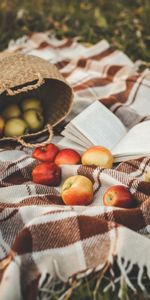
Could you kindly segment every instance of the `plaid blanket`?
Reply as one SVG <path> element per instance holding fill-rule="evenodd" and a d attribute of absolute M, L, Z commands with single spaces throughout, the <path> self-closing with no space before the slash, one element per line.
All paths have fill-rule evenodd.
<path fill-rule="evenodd" d="M 93 272 L 99 271 L 106 266 L 110 267 L 116 261 L 122 275 L 130 287 L 136 290 L 129 278 L 130 273 L 134 266 L 138 266 L 137 281 L 141 289 L 145 289 L 142 283 L 142 276 L 145 268 L 150 279 L 150 242 L 149 238 L 150 228 L 150 184 L 143 180 L 145 171 L 150 167 L 150 157 L 142 157 L 138 159 L 122 163 L 114 169 L 106 169 L 87 167 L 79 165 L 69 166 L 62 166 L 62 181 L 69 176 L 79 174 L 89 177 L 94 182 L 94 200 L 92 204 L 86 207 L 82 206 L 63 206 L 60 195 L 60 188 L 51 187 L 35 184 L 31 181 L 31 174 L 33 167 L 38 163 L 31 156 L 32 150 L 19 147 L 14 148 L 0 149 L 0 278 L 0 298 L 4 300 L 37 299 L 38 289 L 51 287 L 51 278 L 57 278 L 65 282 L 70 278 L 75 278 Z M 113 51 L 108 43 L 104 40 L 90 47 L 81 44 L 74 40 L 65 39 L 61 41 L 42 33 L 38 33 L 11 43 L 5 52 L 20 52 L 40 56 L 54 63 L 72 86 L 74 91 L 74 103 L 72 111 L 66 119 L 65 124 L 95 100 L 100 100 L 119 117 L 126 127 L 130 128 L 135 124 L 150 118 L 149 94 L 150 90 L 150 71 L 138 72 L 138 62 L 134 63 L 123 53 L 119 51 Z M 125 184 L 138 201 L 138 208 L 130 209 L 107 207 L 102 206 L 102 195 L 108 187 L 115 184 Z"/>

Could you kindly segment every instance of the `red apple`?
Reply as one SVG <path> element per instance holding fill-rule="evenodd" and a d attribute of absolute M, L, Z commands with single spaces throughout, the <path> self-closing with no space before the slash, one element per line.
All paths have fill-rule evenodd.
<path fill-rule="evenodd" d="M 93 199 L 93 185 L 91 181 L 91 180 L 84 176 L 80 175 L 75 175 L 77 176 L 72 176 L 66 179 L 62 187 L 61 194 L 63 201 L 66 205 L 87 205 L 91 203 Z"/>
<path fill-rule="evenodd" d="M 0 137 L 2 137 L 4 133 L 4 129 L 5 123 L 4 119 L 1 115 L 0 117 Z"/>
<path fill-rule="evenodd" d="M 107 148 L 99 146 L 93 146 L 88 149 L 82 154 L 81 161 L 83 165 L 93 165 L 98 166 L 102 168 L 112 168 L 113 162 L 113 157 L 111 153 Z"/>
<path fill-rule="evenodd" d="M 55 164 L 56 163 L 50 162 L 43 162 L 35 167 L 32 172 L 32 179 L 34 183 L 41 184 L 49 186 L 57 186 L 60 184 L 61 180 L 61 171 L 60 167 Z"/>
<path fill-rule="evenodd" d="M 56 155 L 55 159 L 55 163 L 59 165 L 62 164 L 79 164 L 81 160 L 81 158 L 80 154 L 76 151 L 72 149 L 66 148 L 61 150 L 60 150 L 58 154 Z"/>
<path fill-rule="evenodd" d="M 115 206 L 123 208 L 130 208 L 134 206 L 134 200 L 132 195 L 127 187 L 122 185 L 114 185 L 107 189 L 103 196 L 103 202 L 105 206 Z"/>
<path fill-rule="evenodd" d="M 46 162 L 46 161 L 53 162 L 56 156 L 59 151 L 59 148 L 55 145 L 52 143 L 49 144 L 45 146 L 36 148 L 33 152 L 32 155 L 32 157 L 41 161 Z"/>

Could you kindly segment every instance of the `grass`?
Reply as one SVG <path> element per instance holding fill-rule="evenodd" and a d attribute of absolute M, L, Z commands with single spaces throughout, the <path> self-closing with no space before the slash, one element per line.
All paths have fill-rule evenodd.
<path fill-rule="evenodd" d="M 133 60 L 140 59 L 148 61 L 150 57 L 149 45 L 150 41 L 150 35 L 149 30 L 150 24 L 149 20 L 150 10 L 149 0 L 95 0 L 83 0 L 81 1 L 75 0 L 14 0 L 0 0 L 0 50 L 2 50 L 6 47 L 10 39 L 15 39 L 25 34 L 27 34 L 33 31 L 43 31 L 47 30 L 61 38 L 64 36 L 73 37 L 78 37 L 80 41 L 87 43 L 94 43 L 104 38 L 108 40 L 114 48 L 118 48 L 126 52 Z"/>
<path fill-rule="evenodd" d="M 54 34 L 59 38 L 66 37 L 77 37 L 83 43 L 93 44 L 104 38 L 108 40 L 114 49 L 120 49 L 128 54 L 134 61 L 138 59 L 148 62 L 150 58 L 150 35 L 149 31 L 150 23 L 150 9 L 149 0 L 84 0 L 80 1 L 76 0 L 6 0 L 0 0 L 0 50 L 5 49 L 11 39 L 16 39 L 24 35 L 29 34 L 34 31 L 48 31 L 52 34 Z M 134 299 L 136 300 L 149 299 L 149 295 L 139 291 L 136 295 L 128 288 L 123 280 L 115 285 L 115 292 L 111 289 L 104 294 L 103 287 L 110 282 L 110 274 L 106 273 L 101 278 L 99 274 L 87 277 L 70 285 L 63 285 L 59 282 L 55 282 L 48 291 L 40 291 L 39 296 L 40 300 L 46 295 L 48 299 L 54 300 L 59 299 L 66 291 L 65 299 L 80 300 L 87 300 L 91 299 L 96 300 L 115 300 L 119 299 L 123 300 Z M 132 279 L 135 287 L 137 283 L 135 277 Z M 146 278 L 143 284 L 147 285 L 148 280 Z"/>
<path fill-rule="evenodd" d="M 128 287 L 124 279 L 122 278 L 115 284 L 110 280 L 111 276 L 109 271 L 105 271 L 99 272 L 95 274 L 91 274 L 79 280 L 75 280 L 71 283 L 67 285 L 54 281 L 51 282 L 51 286 L 47 289 L 43 289 L 39 291 L 39 295 L 37 300 L 41 300 L 46 298 L 48 300 L 63 300 L 61 299 L 69 300 L 67 299 L 78 300 L 119 300 L 146 300 L 150 299 L 150 284 L 148 284 L 148 280 L 146 272 L 143 277 L 142 282 L 147 289 L 147 291 L 141 291 L 137 284 L 137 279 L 136 275 L 137 269 L 134 269 L 130 275 L 130 280 L 136 290 L 135 292 Z M 116 276 L 118 279 L 120 275 L 118 271 Z M 108 290 L 104 289 L 109 286 L 110 286 Z"/>

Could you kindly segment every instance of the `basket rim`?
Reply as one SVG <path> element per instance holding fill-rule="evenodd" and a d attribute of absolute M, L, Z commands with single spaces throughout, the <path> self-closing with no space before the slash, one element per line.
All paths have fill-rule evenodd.
<path fill-rule="evenodd" d="M 34 83 L 33 89 L 43 84 L 43 81 L 47 79 L 60 81 L 70 87 L 70 86 L 55 64 L 47 60 L 37 56 L 20 53 L 13 53 L 10 55 L 6 55 L 2 57 L 0 57 L 0 64 L 2 68 L 0 72 L 1 76 L 0 77 L 0 95 L 4 93 L 2 92 L 8 91 L 8 95 L 9 93 L 9 89 L 14 89 L 14 92 L 21 87 L 23 87 L 27 89 L 29 89 L 29 85 Z M 20 72 L 22 70 L 21 74 L 22 72 L 21 80 L 15 79 L 21 77 L 17 75 L 14 78 L 11 74 L 10 78 L 7 75 L 9 65 L 11 65 L 11 69 L 13 67 Z M 5 77 L 3 74 L 5 74 L 6 73 Z M 9 73 L 13 74 L 13 72 Z M 36 86 L 37 84 L 38 82 L 38 86 Z M 16 64 L 17 61 L 17 66 Z"/>
<path fill-rule="evenodd" d="M 41 83 L 40 86 L 39 86 L 31 89 L 35 90 L 39 87 L 44 85 L 45 83 L 46 82 L 51 81 L 55 81 L 60 82 L 66 86 L 66 87 L 70 89 L 70 92 L 72 96 L 69 98 L 72 98 L 74 93 L 73 90 L 73 89 L 65 79 L 64 80 L 56 78 L 47 78 L 45 77 Z M 26 83 L 21 85 L 15 86 L 9 86 L 9 89 L 13 89 L 11 90 L 14 91 L 21 88 L 25 86 L 27 87 L 28 90 L 28 87 L 28 86 L 33 83 L 38 81 L 38 79 L 34 79 L 36 80 L 29 81 L 26 85 Z M 4 87 L 3 91 L 0 87 L 0 96 L 1 96 L 7 92 L 7 87 Z M 28 92 L 29 92 L 29 90 L 25 91 L 21 91 L 17 94 L 24 94 Z M 14 96 L 13 94 L 9 94 L 9 96 Z M 7 93 L 6 95 L 8 95 Z M 72 104 L 72 101 L 71 102 Z"/>

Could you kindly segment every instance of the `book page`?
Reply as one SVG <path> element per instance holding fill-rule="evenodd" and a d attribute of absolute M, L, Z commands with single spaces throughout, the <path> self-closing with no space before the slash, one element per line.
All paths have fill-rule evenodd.
<path fill-rule="evenodd" d="M 121 157 L 128 155 L 128 156 L 132 155 L 136 156 L 150 154 L 150 121 L 145 121 L 136 125 L 131 129 L 129 131 L 126 135 L 118 144 L 113 150 L 114 157 L 115 156 L 123 156 Z"/>
<path fill-rule="evenodd" d="M 126 128 L 125 127 L 117 117 L 108 109 L 101 103 L 99 101 L 95 101 L 94 103 L 89 106 L 82 112 L 70 122 L 82 135 L 86 138 L 87 138 L 87 143 L 90 141 L 91 144 L 96 145 L 100 145 L 106 147 L 111 150 L 123 137 L 127 132 Z M 67 128 L 69 125 L 68 123 Z"/>
<path fill-rule="evenodd" d="M 73 140 L 68 139 L 65 137 L 63 137 L 63 139 L 62 137 L 58 143 L 58 145 L 63 147 L 64 148 L 71 148 L 78 151 L 80 153 L 84 152 L 86 148 L 83 147 L 75 142 L 71 141 Z"/>
<path fill-rule="evenodd" d="M 76 138 L 76 141 L 80 144 L 82 144 L 86 146 L 84 147 L 89 147 L 93 145 L 84 135 L 80 132 L 79 131 L 73 124 L 69 123 L 69 127 L 68 124 L 63 131 L 61 133 L 62 135 L 67 137 L 67 135 L 70 139 L 70 134 L 72 139 L 75 138 Z"/>
<path fill-rule="evenodd" d="M 65 129 L 62 133 L 62 135 L 68 139 L 69 139 L 74 142 L 80 145 L 85 148 L 87 148 L 91 146 L 93 145 L 91 144 L 89 144 L 89 145 L 82 140 L 77 137 L 75 137 L 77 136 L 73 134 L 68 131 L 65 131 Z"/>

